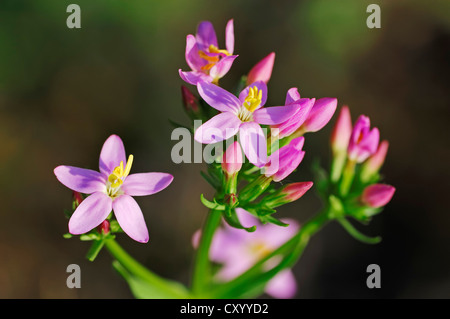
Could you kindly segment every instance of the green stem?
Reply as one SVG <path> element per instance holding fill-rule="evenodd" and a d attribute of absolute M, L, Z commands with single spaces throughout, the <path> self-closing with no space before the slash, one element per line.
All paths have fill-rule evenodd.
<path fill-rule="evenodd" d="M 221 221 L 221 212 L 216 210 L 211 210 L 209 214 L 203 227 L 197 252 L 196 256 L 194 269 L 192 283 L 192 289 L 193 293 L 197 294 L 201 294 L 205 289 L 206 285 L 210 282 L 211 274 L 210 264 L 209 257 L 209 251 L 214 234 Z"/>
<path fill-rule="evenodd" d="M 104 242 L 105 246 L 113 257 L 130 273 L 135 276 L 151 285 L 157 289 L 164 292 L 177 298 L 186 298 L 189 296 L 187 294 L 181 293 L 178 289 L 176 290 L 172 288 L 168 281 L 160 277 L 145 267 L 133 258 L 113 239 L 109 239 Z"/>
<path fill-rule="evenodd" d="M 299 231 L 299 232 L 288 241 L 277 249 L 260 260 L 252 267 L 240 276 L 217 288 L 212 292 L 214 296 L 220 298 L 232 296 L 235 294 L 239 294 L 247 290 L 249 286 L 257 287 L 259 285 L 263 284 L 272 278 L 283 269 L 291 267 L 296 263 L 301 256 L 309 241 L 310 237 L 318 231 L 330 220 L 329 215 L 330 208 L 327 208 L 321 213 L 317 215 L 305 224 Z M 268 260 L 278 255 L 285 255 L 282 261 L 276 266 L 268 271 L 264 271 L 264 266 Z"/>
<path fill-rule="evenodd" d="M 346 153 L 343 152 L 341 153 L 334 154 L 331 166 L 330 174 L 331 178 L 331 181 L 336 184 L 339 180 L 342 174 L 346 159 Z"/>
<path fill-rule="evenodd" d="M 338 221 L 351 236 L 360 241 L 364 243 L 371 244 L 377 244 L 381 241 L 381 237 L 369 237 L 359 232 L 346 218 L 342 217 L 337 219 Z"/>
<path fill-rule="evenodd" d="M 340 186 L 340 194 L 345 197 L 348 193 L 352 184 L 354 176 L 355 170 L 356 162 L 352 160 L 348 160 L 343 171 L 342 181 L 341 182 L 339 186 Z"/>

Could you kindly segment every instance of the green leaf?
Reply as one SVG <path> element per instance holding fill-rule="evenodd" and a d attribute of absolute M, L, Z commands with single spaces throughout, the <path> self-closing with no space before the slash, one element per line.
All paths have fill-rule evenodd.
<path fill-rule="evenodd" d="M 66 239 L 72 238 L 74 236 L 72 234 L 68 233 L 67 233 L 62 236 Z"/>
<path fill-rule="evenodd" d="M 187 298 L 189 297 L 189 293 L 185 287 L 177 282 L 169 281 L 165 284 L 172 290 L 177 292 L 176 294 L 166 290 L 163 290 L 148 283 L 131 274 L 116 260 L 112 264 L 114 268 L 127 282 L 129 286 L 131 291 L 136 298 L 141 299 L 171 299 L 180 298 L 183 294 Z"/>

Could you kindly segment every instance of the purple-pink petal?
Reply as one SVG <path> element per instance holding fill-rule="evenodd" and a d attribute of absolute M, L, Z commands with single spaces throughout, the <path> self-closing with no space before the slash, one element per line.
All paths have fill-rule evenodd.
<path fill-rule="evenodd" d="M 337 107 L 337 98 L 322 98 L 315 101 L 314 105 L 310 111 L 309 115 L 305 122 L 304 122 L 303 126 L 306 132 L 314 132 L 318 131 L 324 127 L 330 120 L 334 113 Z"/>
<path fill-rule="evenodd" d="M 240 109 L 241 104 L 238 98 L 231 93 L 220 87 L 216 85 L 210 83 L 200 82 L 197 86 L 199 94 L 203 99 L 207 103 L 212 107 L 222 112 L 236 112 Z"/>
<path fill-rule="evenodd" d="M 197 85 L 200 82 L 212 82 L 213 78 L 210 76 L 204 73 L 195 71 L 190 71 L 186 72 L 179 69 L 179 74 L 183 81 L 193 85 Z"/>
<path fill-rule="evenodd" d="M 278 125 L 273 127 L 279 129 L 279 138 L 284 138 L 282 137 L 288 136 L 295 132 L 305 121 L 308 117 L 310 111 L 314 104 L 315 100 L 314 98 L 312 99 L 303 98 L 299 100 L 294 104 L 288 104 L 293 105 L 297 104 L 300 106 L 297 112 L 291 117 L 286 121 Z"/>
<path fill-rule="evenodd" d="M 262 97 L 260 106 L 257 108 L 264 106 L 267 100 L 268 90 L 266 83 L 262 81 L 256 81 L 248 86 L 243 90 L 240 92 L 239 96 L 240 104 L 242 105 L 247 97 L 249 93 L 250 88 L 257 87 L 259 91 L 260 89 L 262 92 Z"/>
<path fill-rule="evenodd" d="M 297 284 L 294 275 L 290 269 L 286 269 L 281 271 L 273 278 L 268 282 L 265 288 L 265 292 L 271 296 L 275 298 L 282 299 L 287 299 L 294 298 L 296 294 L 297 290 Z"/>
<path fill-rule="evenodd" d="M 304 137 L 299 137 L 294 139 L 287 145 L 274 152 L 269 158 L 269 162 L 265 170 L 264 174 L 268 177 L 272 177 L 275 182 L 281 181 L 289 175 L 296 169 L 303 159 L 305 152 L 301 150 L 303 146 L 304 142 Z"/>
<path fill-rule="evenodd" d="M 239 130 L 240 134 L 240 142 L 243 149 L 244 153 L 251 163 L 258 167 L 264 166 L 267 162 L 267 143 L 266 138 L 262 129 L 256 122 L 246 122 L 241 125 Z"/>
<path fill-rule="evenodd" d="M 164 189 L 169 186 L 173 179 L 172 175 L 165 173 L 152 172 L 150 173 L 142 173 L 132 174 L 127 176 L 121 188 L 125 194 L 132 196 L 145 196 L 154 194 Z"/>
<path fill-rule="evenodd" d="M 226 27 L 225 32 L 226 50 L 229 52 L 227 53 L 233 54 L 234 48 L 235 39 L 234 38 L 234 26 L 233 19 L 230 19 L 227 24 Z"/>
<path fill-rule="evenodd" d="M 230 69 L 236 57 L 239 57 L 236 55 L 231 55 L 223 58 L 213 66 L 210 70 L 210 75 L 213 79 L 222 78 Z"/>
<path fill-rule="evenodd" d="M 112 204 L 115 216 L 119 224 L 125 233 L 130 237 L 135 240 L 139 242 L 144 243 L 148 242 L 149 238 L 148 231 L 144 218 L 143 214 L 139 206 L 135 200 L 131 196 L 127 195 L 121 195 L 113 201 L 113 204 Z"/>
<path fill-rule="evenodd" d="M 211 44 L 217 47 L 218 47 L 217 37 L 213 26 L 211 22 L 207 21 L 202 21 L 198 26 L 197 30 L 196 39 L 198 44 L 200 48 L 200 50 L 204 50 L 208 49 Z"/>
<path fill-rule="evenodd" d="M 106 183 L 105 176 L 98 172 L 97 171 L 69 166 L 59 166 L 54 169 L 54 173 L 59 181 L 65 186 L 72 190 L 76 191 L 80 193 L 91 194 L 95 192 L 99 192 L 104 191 L 106 187 L 105 184 Z"/>
<path fill-rule="evenodd" d="M 234 113 L 229 112 L 225 112 L 217 115 L 212 118 L 198 128 L 195 132 L 194 138 L 198 142 L 204 144 L 209 144 L 219 142 L 225 140 L 234 135 L 238 132 L 242 122 Z"/>
<path fill-rule="evenodd" d="M 95 192 L 82 201 L 73 214 L 70 219 L 68 225 L 70 233 L 76 235 L 83 234 L 91 230 L 96 227 L 106 219 L 110 213 L 112 209 L 112 200 L 109 196 L 102 192 Z"/>
<path fill-rule="evenodd" d="M 105 142 L 101 150 L 99 164 L 100 172 L 107 176 L 113 171 L 115 167 L 119 166 L 122 160 L 124 167 L 126 166 L 126 157 L 124 145 L 120 137 L 116 135 L 111 135 Z"/>
<path fill-rule="evenodd" d="M 200 71 L 202 66 L 204 66 L 207 62 L 199 56 L 197 42 L 194 36 L 190 34 L 189 34 L 186 39 L 186 44 L 185 55 L 186 61 L 190 68 L 194 71 Z"/>
<path fill-rule="evenodd" d="M 299 92 L 298 93 L 298 88 L 294 87 L 290 89 L 289 89 L 286 96 L 285 105 L 287 105 L 295 103 L 301 98 Z"/>
<path fill-rule="evenodd" d="M 256 110 L 253 114 L 254 121 L 260 124 L 265 125 L 274 125 L 279 124 L 287 120 L 295 114 L 300 109 L 300 105 L 294 104 L 293 105 L 281 106 L 267 107 Z"/>

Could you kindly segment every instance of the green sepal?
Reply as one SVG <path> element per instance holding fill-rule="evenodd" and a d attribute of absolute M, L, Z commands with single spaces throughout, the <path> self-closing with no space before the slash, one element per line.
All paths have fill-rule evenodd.
<path fill-rule="evenodd" d="M 97 240 L 101 239 L 101 235 L 98 233 L 97 233 L 92 232 L 88 233 L 80 235 L 80 240 L 83 241 L 88 241 Z"/>
<path fill-rule="evenodd" d="M 266 223 L 271 223 L 282 227 L 286 227 L 290 225 L 286 223 L 285 223 L 278 219 L 270 215 L 265 215 L 260 217 L 261 222 Z"/>
<path fill-rule="evenodd" d="M 68 239 L 72 238 L 74 236 L 72 234 L 68 233 L 64 234 L 63 233 L 63 238 Z"/>
<path fill-rule="evenodd" d="M 210 209 L 216 210 L 219 211 L 224 211 L 226 208 L 226 206 L 217 202 L 215 198 L 214 197 L 213 202 L 210 201 L 205 198 L 203 194 L 201 194 L 201 198 L 200 198 L 203 205 Z"/>
<path fill-rule="evenodd" d="M 255 225 L 251 227 L 244 227 L 239 220 L 237 215 L 234 209 L 230 209 L 227 213 L 228 214 L 222 214 L 224 219 L 231 227 L 239 229 L 243 229 L 247 231 L 248 232 L 253 232 L 256 230 L 256 226 Z"/>

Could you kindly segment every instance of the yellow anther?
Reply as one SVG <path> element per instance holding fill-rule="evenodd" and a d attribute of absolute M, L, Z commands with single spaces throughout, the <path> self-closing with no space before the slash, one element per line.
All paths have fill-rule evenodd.
<path fill-rule="evenodd" d="M 110 187 L 115 188 L 117 188 L 123 184 L 123 178 L 127 177 L 130 172 L 133 161 L 133 155 L 130 155 L 127 162 L 125 169 L 124 169 L 123 165 L 123 161 L 121 161 L 119 166 L 115 167 L 112 173 L 108 176 L 108 180 L 111 185 L 110 186 Z"/>
<path fill-rule="evenodd" d="M 126 165 L 125 170 L 123 174 L 123 177 L 127 177 L 130 172 L 134 157 L 130 154 Z M 121 164 L 123 165 L 122 162 Z"/>
<path fill-rule="evenodd" d="M 202 70 L 209 70 L 216 64 L 214 63 L 210 63 L 201 67 Z"/>
<path fill-rule="evenodd" d="M 209 47 L 209 52 L 212 53 L 218 53 L 225 54 L 227 56 L 231 55 L 227 50 L 223 49 L 219 49 L 215 46 L 211 44 Z"/>
<path fill-rule="evenodd" d="M 204 59 L 210 62 L 218 62 L 219 60 L 219 56 L 210 56 L 208 55 L 204 52 L 200 50 L 201 51 L 198 51 L 199 56 Z M 215 53 L 214 51 L 213 53 Z"/>
<path fill-rule="evenodd" d="M 262 90 L 260 90 L 255 86 L 251 88 L 250 87 L 248 95 L 245 99 L 245 101 L 244 105 L 248 110 L 252 112 L 255 111 L 258 106 L 260 106 L 262 99 Z"/>

